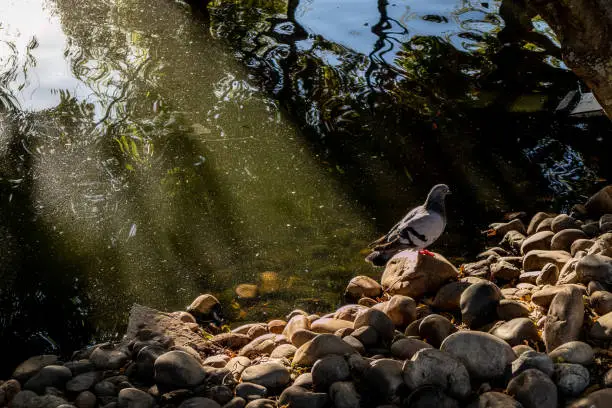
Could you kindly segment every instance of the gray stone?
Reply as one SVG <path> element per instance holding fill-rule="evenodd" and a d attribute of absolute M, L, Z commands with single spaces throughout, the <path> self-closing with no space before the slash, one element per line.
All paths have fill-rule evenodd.
<path fill-rule="evenodd" d="M 457 281 L 451 282 L 441 287 L 437 292 L 432 305 L 433 307 L 442 311 L 447 311 L 452 312 L 460 309 L 460 299 L 462 292 L 472 284 L 468 282 Z"/>
<path fill-rule="evenodd" d="M 353 328 L 353 322 L 345 320 L 332 318 L 324 318 L 326 317 L 318 319 L 311 324 L 311 330 L 317 333 L 334 333 L 338 330 L 348 328 Z"/>
<path fill-rule="evenodd" d="M 589 371 L 583 366 L 579 364 L 562 363 L 560 364 L 555 364 L 553 379 L 561 393 L 571 396 L 579 396 L 587 387 L 589 385 L 590 379 Z"/>
<path fill-rule="evenodd" d="M 419 326 L 419 335 L 434 347 L 439 347 L 445 338 L 458 330 L 453 325 L 448 319 L 443 316 L 435 314 L 424 317 Z"/>
<path fill-rule="evenodd" d="M 371 362 L 369 369 L 366 370 L 363 377 L 363 382 L 368 388 L 370 393 L 376 396 L 378 400 L 387 402 L 398 401 L 399 397 L 399 391 L 403 384 L 402 362 L 390 359 L 382 358 Z"/>
<path fill-rule="evenodd" d="M 354 327 L 356 330 L 364 326 L 369 326 L 373 328 L 384 341 L 388 341 L 393 338 L 395 327 L 391 319 L 383 312 L 372 308 L 361 312 L 357 316 L 354 322 Z"/>
<path fill-rule="evenodd" d="M 99 397 L 111 396 L 115 396 L 117 394 L 117 390 L 115 385 L 109 381 L 105 380 L 104 380 L 94 385 L 94 394 Z"/>
<path fill-rule="evenodd" d="M 260 336 L 254 339 L 240 350 L 239 355 L 254 358 L 265 354 L 268 355 L 277 347 L 282 344 L 288 344 L 289 342 L 285 336 L 273 333 L 269 333 Z"/>
<path fill-rule="evenodd" d="M 607 388 L 593 392 L 586 396 L 575 401 L 568 405 L 568 408 L 609 408 L 612 404 L 612 388 Z"/>
<path fill-rule="evenodd" d="M 537 228 L 541 222 L 545 219 L 550 219 L 551 223 L 553 218 L 554 220 L 555 215 L 550 213 L 541 212 L 537 212 L 531 219 L 527 229 L 527 235 L 531 235 L 535 233 Z"/>
<path fill-rule="evenodd" d="M 586 284 L 590 281 L 597 281 L 607 285 L 612 285 L 612 258 L 598 254 L 589 254 L 579 260 L 576 266 L 576 273 L 580 281 L 581 282 Z"/>
<path fill-rule="evenodd" d="M 311 392 L 299 386 L 291 386 L 284 390 L 280 396 L 279 401 L 279 406 L 286 406 L 290 408 L 322 408 L 328 405 L 329 399 L 326 393 Z"/>
<path fill-rule="evenodd" d="M 516 318 L 496 326 L 490 330 L 490 333 L 504 340 L 512 346 L 522 344 L 526 341 L 528 342 L 537 343 L 540 339 L 537 327 L 530 319 L 524 317 L 520 318 Z"/>
<path fill-rule="evenodd" d="M 234 397 L 234 398 L 224 405 L 223 404 L 223 408 L 243 408 L 247 405 L 246 401 L 242 398 L 238 397 Z"/>
<path fill-rule="evenodd" d="M 445 394 L 442 390 L 434 387 L 426 387 L 416 390 L 408 396 L 408 398 L 403 402 L 403 406 L 413 408 L 459 408 L 460 406 L 458 402 Z"/>
<path fill-rule="evenodd" d="M 377 331 L 373 327 L 369 326 L 363 326 L 358 328 L 352 332 L 351 336 L 358 340 L 364 347 L 371 347 L 377 344 L 379 339 L 379 335 Z"/>
<path fill-rule="evenodd" d="M 489 380 L 504 376 L 510 372 L 511 363 L 516 357 L 515 353 L 507 343 L 500 339 L 490 334 L 486 333 L 469 331 L 459 331 L 447 337 L 441 345 L 440 350 L 448 353 L 455 357 L 465 365 L 472 379 Z"/>
<path fill-rule="evenodd" d="M 353 323 L 359 312 L 368 309 L 364 306 L 357 304 L 349 304 L 343 306 L 336 310 L 336 311 L 333 315 L 334 319 L 346 320 Z M 380 303 L 376 303 L 375 306 L 381 305 Z M 299 327 L 308 329 L 310 327 Z M 386 301 L 382 303 L 387 303 Z"/>
<path fill-rule="evenodd" d="M 157 358 L 154 365 L 155 375 L 155 380 L 157 383 L 178 388 L 191 387 L 198 385 L 204 380 L 206 374 L 204 369 L 196 359 L 190 355 L 182 351 L 170 351 Z"/>
<path fill-rule="evenodd" d="M 491 274 L 492 279 L 499 279 L 509 281 L 518 278 L 521 273 L 520 269 L 506 261 L 501 260 L 490 266 Z"/>
<path fill-rule="evenodd" d="M 286 338 L 291 339 L 295 332 L 302 329 L 305 330 L 310 330 L 310 322 L 306 316 L 298 314 L 289 319 L 288 322 L 283 331 L 283 334 Z M 339 316 L 335 318 L 340 318 Z"/>
<path fill-rule="evenodd" d="M 237 350 L 243 347 L 251 341 L 251 337 L 245 334 L 242 334 L 231 332 L 227 333 L 223 333 L 213 336 L 214 337 L 210 340 L 215 343 L 219 346 L 224 348 L 228 348 L 233 350 Z"/>
<path fill-rule="evenodd" d="M 416 352 L 423 349 L 429 349 L 434 347 L 427 343 L 417 339 L 409 338 L 404 338 L 396 341 L 391 345 L 391 353 L 393 356 L 402 360 L 411 359 Z"/>
<path fill-rule="evenodd" d="M 298 329 L 291 335 L 290 340 L 291 344 L 292 344 L 299 348 L 300 347 L 309 341 L 317 337 L 318 333 L 313 332 L 309 330 L 303 329 Z"/>
<path fill-rule="evenodd" d="M 580 251 L 587 251 L 594 245 L 594 241 L 590 239 L 578 239 L 572 243 L 570 250 L 571 255 L 574 256 Z"/>
<path fill-rule="evenodd" d="M 363 297 L 375 298 L 381 295 L 382 291 L 381 285 L 373 279 L 369 277 L 365 276 L 356 276 L 350 280 L 347 287 L 345 291 L 345 298 L 349 301 L 356 301 Z"/>
<path fill-rule="evenodd" d="M 276 389 L 286 386 L 291 380 L 289 370 L 281 364 L 274 362 L 268 362 L 250 366 L 243 371 L 241 378 L 243 382 L 250 382 L 261 385 L 269 389 Z"/>
<path fill-rule="evenodd" d="M 499 244 L 512 250 L 517 252 L 521 250 L 520 249 L 525 239 L 526 238 L 524 234 L 518 231 L 508 231 L 504 236 L 502 240 Z"/>
<path fill-rule="evenodd" d="M 582 298 L 582 291 L 569 287 L 556 294 L 549 308 L 544 325 L 543 336 L 547 351 L 551 351 L 561 345 L 570 341 L 577 340 L 582 327 L 584 316 L 584 306 Z"/>
<path fill-rule="evenodd" d="M 34 391 L 24 390 L 17 393 L 14 397 L 11 402 L 11 408 L 38 408 L 40 402 L 39 397 Z M 41 367 L 37 369 L 32 371 L 38 371 Z"/>
<path fill-rule="evenodd" d="M 584 287 L 579 285 L 573 284 L 563 285 L 555 286 L 547 285 L 539 290 L 533 292 L 531 299 L 533 303 L 544 308 L 548 308 L 552 302 L 554 298 L 558 293 L 567 289 L 573 290 L 577 290 L 583 295 L 587 293 Z"/>
<path fill-rule="evenodd" d="M 79 393 L 83 391 L 87 390 L 93 387 L 93 385 L 99 381 L 101 376 L 101 373 L 93 371 L 77 375 L 67 382 L 65 386 L 68 392 Z"/>
<path fill-rule="evenodd" d="M 552 238 L 555 234 L 551 231 L 542 231 L 532 235 L 528 237 L 524 240 L 520 250 L 523 255 L 527 253 L 532 250 L 550 250 Z"/>
<path fill-rule="evenodd" d="M 524 302 L 518 301 L 517 300 L 501 299 L 497 307 L 497 317 L 502 320 L 508 321 L 517 318 L 524 317 L 528 317 L 530 313 L 529 309 Z"/>
<path fill-rule="evenodd" d="M 553 285 L 556 284 L 559 278 L 559 269 L 556 265 L 552 263 L 548 263 L 542 268 L 541 272 L 536 279 L 536 285 L 545 285 L 549 284 Z"/>
<path fill-rule="evenodd" d="M 354 350 L 360 354 L 364 354 L 366 350 L 365 346 L 359 340 L 354 337 L 349 335 L 342 338 L 344 342 L 345 342 L 351 346 Z"/>
<path fill-rule="evenodd" d="M 285 358 L 291 360 L 295 354 L 296 350 L 297 352 L 297 347 L 291 344 L 282 344 L 275 348 L 273 352 L 271 353 L 270 358 L 276 359 L 277 358 Z"/>
<path fill-rule="evenodd" d="M 118 399 L 117 403 L 119 408 L 152 408 L 155 402 L 152 396 L 145 392 L 135 388 L 125 388 L 120 391 L 118 395 Z"/>
<path fill-rule="evenodd" d="M 268 325 L 262 323 L 258 323 L 253 325 L 249 328 L 249 329 L 246 334 L 247 337 L 253 340 L 265 335 L 270 335 L 266 338 L 274 338 L 274 333 L 270 333 L 269 330 Z"/>
<path fill-rule="evenodd" d="M 104 344 L 94 349 L 89 359 L 98 370 L 116 370 L 122 368 L 129 360 L 128 354 L 121 350 L 116 349 L 112 344 Z"/>
<path fill-rule="evenodd" d="M 588 236 L 580 229 L 564 229 L 553 236 L 551 243 L 551 250 L 561 250 L 569 252 L 571 251 L 571 247 L 574 242 L 579 239 L 588 239 Z"/>
<path fill-rule="evenodd" d="M 95 366 L 87 359 L 82 360 L 65 362 L 64 366 L 70 369 L 73 375 L 76 376 L 88 372 L 95 370 Z"/>
<path fill-rule="evenodd" d="M 83 391 L 76 397 L 75 402 L 74 402 L 77 408 L 95 408 L 97 404 L 97 399 L 95 395 L 91 392 L 89 391 Z"/>
<path fill-rule="evenodd" d="M 507 393 L 512 396 L 522 404 L 526 408 L 557 408 L 557 403 L 558 399 L 556 386 L 548 376 L 542 372 L 536 369 L 529 369 L 524 371 L 509 382 L 507 389 Z"/>
<path fill-rule="evenodd" d="M 611 312 L 599 317 L 594 323 L 590 330 L 589 335 L 594 339 L 607 341 L 612 340 L 612 312 Z"/>
<path fill-rule="evenodd" d="M 491 282 L 483 282 L 472 285 L 463 292 L 460 299 L 460 304 L 462 319 L 463 322 L 472 328 L 479 327 L 491 322 L 497 318 L 496 314 L 497 306 L 502 296 L 499 288 Z"/>
<path fill-rule="evenodd" d="M 258 399 L 248 403 L 245 407 L 246 408 L 277 408 L 277 405 L 275 401 L 268 399 Z"/>
<path fill-rule="evenodd" d="M 266 387 L 258 384 L 247 382 L 243 382 L 236 385 L 235 392 L 236 396 L 240 397 L 247 401 L 250 401 L 255 399 L 267 397 L 268 392 Z"/>
<path fill-rule="evenodd" d="M 360 396 L 355 387 L 354 383 L 346 381 L 344 382 L 337 382 L 331 385 L 329 392 L 329 395 L 334 407 L 337 408 L 360 408 Z"/>
<path fill-rule="evenodd" d="M 69 381 L 72 377 L 71 371 L 67 367 L 56 365 L 47 365 L 39 370 L 39 371 L 24 384 L 24 389 L 33 391 L 39 394 L 44 393 L 46 387 L 63 388 L 67 381 Z"/>
<path fill-rule="evenodd" d="M 598 291 L 593 293 L 590 297 L 589 301 L 591 306 L 596 313 L 600 315 L 606 314 L 612 311 L 612 293 L 607 291 Z"/>
<path fill-rule="evenodd" d="M 517 359 L 512 362 L 512 375 L 516 376 L 529 369 L 537 369 L 551 377 L 554 371 L 554 364 L 552 359 L 544 353 L 540 353 L 533 350 L 528 350 L 519 355 Z"/>
<path fill-rule="evenodd" d="M 551 228 L 554 233 L 557 233 L 564 230 L 571 229 L 579 229 L 582 223 L 570 216 L 565 214 L 560 214 L 553 219 L 551 223 Z"/>
<path fill-rule="evenodd" d="M 512 347 L 513 350 L 517 356 L 517 357 L 528 351 L 534 351 L 534 349 L 528 345 L 522 344 L 520 345 L 519 345 Z"/>
<path fill-rule="evenodd" d="M 333 355 L 332 356 L 328 356 L 316 361 L 311 370 L 313 385 L 314 383 L 315 390 L 320 391 L 326 391 L 335 382 L 348 380 L 350 377 L 350 372 L 348 364 L 343 356 Z"/>
<path fill-rule="evenodd" d="M 12 377 L 19 381 L 22 384 L 32 377 L 37 373 L 44 367 L 50 365 L 56 365 L 59 361 L 58 356 L 54 355 L 40 355 L 38 356 L 34 356 L 29 358 L 25 361 L 20 364 L 13 372 Z"/>
<path fill-rule="evenodd" d="M 230 359 L 229 355 L 224 354 L 220 354 L 218 355 L 214 355 L 206 358 L 202 364 L 202 365 L 207 366 L 209 366 L 217 368 L 221 368 L 226 366 Z"/>
<path fill-rule="evenodd" d="M 521 404 L 513 398 L 508 395 L 499 392 L 489 391 L 491 392 L 486 392 L 480 395 L 477 400 L 468 405 L 468 408 L 524 408 Z"/>
<path fill-rule="evenodd" d="M 540 222 L 535 231 L 537 234 L 537 232 L 546 231 L 552 231 L 551 227 L 552 221 L 555 218 L 546 218 Z"/>
<path fill-rule="evenodd" d="M 395 295 L 390 298 L 388 302 L 384 302 L 385 306 L 382 310 L 391 320 L 395 327 L 399 329 L 404 329 L 405 327 L 416 319 L 416 302 L 411 297 L 400 295 Z"/>
<path fill-rule="evenodd" d="M 310 372 L 308 373 L 304 373 L 298 376 L 295 380 L 293 384 L 295 386 L 299 386 L 308 389 L 312 389 L 314 386 L 312 378 L 312 374 Z"/>
<path fill-rule="evenodd" d="M 572 258 L 569 252 L 557 250 L 555 251 L 539 250 L 531 250 L 523 257 L 523 270 L 528 271 L 542 270 L 545 265 L 549 263 L 553 263 L 561 270 L 567 261 L 571 260 Z"/>
<path fill-rule="evenodd" d="M 299 347 L 293 359 L 293 364 L 296 365 L 310 366 L 317 360 L 327 355 L 339 355 L 352 354 L 356 352 L 350 345 L 338 337 L 332 334 L 321 334 Z"/>
<path fill-rule="evenodd" d="M 471 392 L 470 377 L 466 368 L 461 362 L 450 355 L 441 351 L 434 349 L 424 349 L 419 351 L 413 356 L 411 360 L 405 362 L 403 369 L 403 377 L 406 384 L 411 391 L 426 385 L 431 385 L 443 388 L 450 396 L 461 399 L 466 398 Z"/>
<path fill-rule="evenodd" d="M 220 310 L 221 305 L 217 298 L 210 294 L 202 294 L 195 299 L 187 308 L 187 312 L 188 312 L 197 317 L 205 317 L 210 315 L 214 312 Z"/>
<path fill-rule="evenodd" d="M 203 397 L 195 397 L 184 400 L 179 406 L 179 408 L 221 408 L 221 406 L 215 401 L 211 399 Z"/>

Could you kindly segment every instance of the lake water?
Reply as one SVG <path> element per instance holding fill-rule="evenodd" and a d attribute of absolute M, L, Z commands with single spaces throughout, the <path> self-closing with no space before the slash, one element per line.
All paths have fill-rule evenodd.
<path fill-rule="evenodd" d="M 610 151 L 611 129 L 606 118 L 572 119 L 553 114 L 557 102 L 579 82 L 562 64 L 554 36 L 543 21 L 520 18 L 498 2 L 434 1 L 216 1 L 204 12 L 194 12 L 184 3 L 167 0 L 1 0 L 0 5 L 0 340 L 5 371 L 25 356 L 46 351 L 62 351 L 121 335 L 131 303 L 137 302 L 165 310 L 183 309 L 198 293 L 211 292 L 220 297 L 229 321 L 279 318 L 295 307 L 322 313 L 342 303 L 341 292 L 352 275 L 381 273 L 362 262 L 367 243 L 389 228 L 408 209 L 420 202 L 435 182 L 451 184 L 448 232 L 432 247 L 458 263 L 482 248 L 481 228 L 512 210 L 565 209 L 600 187 L 612 172 L 604 151 Z M 255 299 L 238 298 L 234 289 L 243 282 L 258 285 L 259 293 Z"/>

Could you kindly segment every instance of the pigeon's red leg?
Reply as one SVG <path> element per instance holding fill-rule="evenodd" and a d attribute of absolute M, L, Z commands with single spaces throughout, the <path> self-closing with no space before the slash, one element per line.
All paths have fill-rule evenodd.
<path fill-rule="evenodd" d="M 417 252 L 422 255 L 432 256 L 432 257 L 436 255 L 432 252 L 426 249 L 422 249 Z"/>

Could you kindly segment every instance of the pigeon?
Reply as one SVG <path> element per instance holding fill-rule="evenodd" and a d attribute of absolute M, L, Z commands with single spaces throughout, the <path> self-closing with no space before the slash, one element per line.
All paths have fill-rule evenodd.
<path fill-rule="evenodd" d="M 438 184 L 431 189 L 424 204 L 416 207 L 411 210 L 385 235 L 368 245 L 372 251 L 365 259 L 376 266 L 384 266 L 393 255 L 405 249 L 417 249 L 421 254 L 433 256 L 434 254 L 425 249 L 439 238 L 446 226 L 445 197 L 451 192 L 446 184 Z"/>

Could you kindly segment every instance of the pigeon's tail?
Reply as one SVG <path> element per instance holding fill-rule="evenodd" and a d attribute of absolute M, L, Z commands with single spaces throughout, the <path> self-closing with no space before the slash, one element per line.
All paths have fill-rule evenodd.
<path fill-rule="evenodd" d="M 375 266 L 385 266 L 388 261 L 389 261 L 396 251 L 372 251 L 365 259 L 366 261 L 371 263 Z"/>

